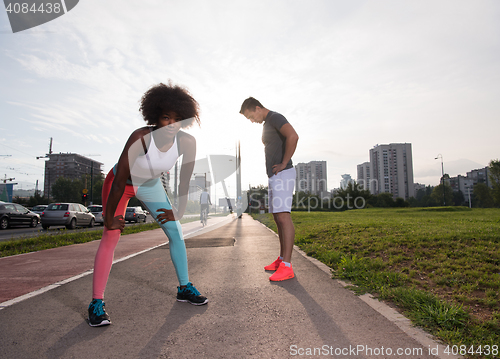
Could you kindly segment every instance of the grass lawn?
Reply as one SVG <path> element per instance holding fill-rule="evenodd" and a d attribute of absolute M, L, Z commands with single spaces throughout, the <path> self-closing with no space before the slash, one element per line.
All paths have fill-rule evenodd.
<path fill-rule="evenodd" d="M 316 258 L 332 268 L 333 276 L 350 281 L 358 287 L 354 288 L 357 292 L 369 292 L 396 305 L 416 324 L 423 327 L 448 344 L 472 346 L 476 349 L 482 344 L 484 353 L 466 354 L 476 357 L 499 357 L 500 331 L 500 209 L 472 209 L 461 207 L 438 207 L 434 208 L 402 208 L 381 209 L 377 208 L 336 212 L 292 212 L 296 233 L 296 244 L 309 255 Z M 270 214 L 253 216 L 276 232 L 276 227 Z M 491 354 L 496 344 L 496 356 L 485 355 L 485 345 L 490 345 Z"/>

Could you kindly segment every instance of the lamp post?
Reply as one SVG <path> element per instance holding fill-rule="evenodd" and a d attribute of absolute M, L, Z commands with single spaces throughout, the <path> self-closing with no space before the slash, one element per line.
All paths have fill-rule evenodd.
<path fill-rule="evenodd" d="M 446 206 L 445 197 L 445 192 L 444 175 L 443 157 L 441 154 L 437 154 L 439 155 L 434 159 L 441 159 L 442 174 L 442 178 L 443 196 L 443 205 Z"/>

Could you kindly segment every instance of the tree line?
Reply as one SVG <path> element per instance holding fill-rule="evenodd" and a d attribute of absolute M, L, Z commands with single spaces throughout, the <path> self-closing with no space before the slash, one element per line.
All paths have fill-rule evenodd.
<path fill-rule="evenodd" d="M 406 200 L 402 198 L 394 199 L 392 193 L 382 193 L 374 195 L 353 180 L 346 188 L 337 190 L 332 198 L 321 198 L 316 195 L 304 192 L 296 192 L 293 197 L 292 210 L 320 210 L 343 210 L 376 207 L 380 208 L 397 207 L 430 207 L 446 205 L 459 206 L 469 206 L 469 197 L 460 191 L 454 191 L 448 183 L 441 178 L 439 186 L 428 186 L 417 191 L 414 196 Z M 477 183 L 470 195 L 471 207 L 500 207 L 500 160 L 492 160 L 489 164 L 489 179 L 492 184 L 491 188 L 484 183 Z M 248 195 L 249 211 L 258 212 L 267 199 L 267 187 L 261 185 L 250 189 Z M 445 174 L 444 179 L 450 178 Z"/>

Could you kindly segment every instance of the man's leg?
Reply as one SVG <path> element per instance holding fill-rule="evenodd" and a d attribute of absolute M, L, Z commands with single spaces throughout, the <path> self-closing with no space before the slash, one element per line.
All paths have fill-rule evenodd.
<path fill-rule="evenodd" d="M 295 232 L 293 222 L 289 212 L 281 212 L 277 213 L 273 213 L 274 220 L 275 220 L 278 227 L 280 242 L 280 252 L 283 259 L 280 263 L 274 274 L 269 277 L 269 280 L 274 281 L 281 281 L 294 278 L 294 272 L 291 263 L 291 257 L 293 249 Z"/>
<path fill-rule="evenodd" d="M 288 212 L 282 212 L 278 213 L 274 213 L 273 216 L 278 228 L 278 232 L 280 243 L 280 256 L 283 257 L 283 261 L 287 262 L 291 262 L 291 257 L 293 249 L 295 233 L 293 222 L 291 218 L 291 214 Z"/>
<path fill-rule="evenodd" d="M 293 197 L 293 190 L 295 182 L 296 173 L 294 168 L 280 172 L 271 178 L 269 182 L 270 193 L 270 207 L 269 211 L 272 213 L 278 229 L 278 234 L 280 241 L 280 256 L 283 261 L 278 260 L 274 263 L 280 266 L 276 267 L 276 271 L 269 279 L 272 281 L 278 281 L 290 279 L 294 277 L 294 273 L 291 264 L 291 257 L 294 243 L 295 231 L 291 215 L 291 208 Z"/>

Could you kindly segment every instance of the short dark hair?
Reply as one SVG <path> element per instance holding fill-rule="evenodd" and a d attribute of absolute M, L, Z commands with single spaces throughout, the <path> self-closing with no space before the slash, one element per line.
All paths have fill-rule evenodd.
<path fill-rule="evenodd" d="M 140 103 L 140 110 L 144 120 L 150 125 L 156 125 L 161 115 L 166 112 L 174 112 L 183 119 L 182 127 L 190 127 L 195 121 L 200 125 L 199 110 L 199 104 L 191 95 L 188 90 L 178 85 L 174 85 L 169 81 L 167 85 L 160 83 L 151 87 L 142 97 Z"/>
<path fill-rule="evenodd" d="M 256 106 L 258 106 L 262 108 L 264 108 L 264 106 L 256 99 L 252 97 L 250 97 L 245 100 L 244 101 L 242 105 L 240 110 L 240 114 L 242 114 L 247 110 L 251 111 L 255 111 Z"/>

